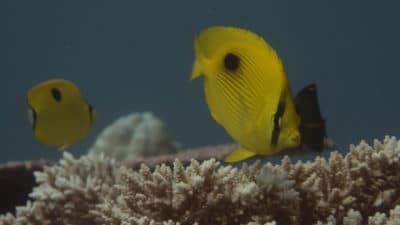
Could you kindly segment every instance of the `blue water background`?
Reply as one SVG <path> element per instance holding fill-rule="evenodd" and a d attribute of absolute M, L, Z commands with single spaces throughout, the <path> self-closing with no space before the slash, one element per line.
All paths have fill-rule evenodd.
<path fill-rule="evenodd" d="M 59 77 L 75 81 L 98 112 L 98 120 L 84 141 L 72 147 L 70 151 L 77 155 L 83 154 L 103 128 L 117 118 L 132 112 L 152 111 L 165 122 L 172 136 L 186 147 L 191 147 L 230 142 L 230 137 L 210 117 L 205 101 L 201 81 L 189 81 L 193 57 L 193 36 L 209 25 L 231 25 L 251 29 L 266 38 L 277 51 L 283 61 L 293 92 L 314 81 L 318 85 L 321 108 L 327 121 L 328 133 L 343 150 L 351 143 L 357 143 L 362 139 L 372 142 L 373 138 L 382 139 L 385 134 L 400 135 L 399 119 L 400 109 L 399 105 L 400 5 L 398 1 L 286 1 L 261 1 L 127 1 L 103 0 L 95 1 L 5 0 L 0 2 L 0 74 L 1 78 L 0 137 L 0 161 L 34 159 L 58 159 L 62 154 L 35 141 L 26 117 L 25 94 L 32 85 L 50 78 Z"/>

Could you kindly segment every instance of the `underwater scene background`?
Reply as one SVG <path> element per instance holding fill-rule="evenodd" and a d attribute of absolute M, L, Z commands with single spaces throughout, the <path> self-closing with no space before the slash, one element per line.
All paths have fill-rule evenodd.
<path fill-rule="evenodd" d="M 172 136 L 185 147 L 191 147 L 233 142 L 223 129 L 212 120 L 206 105 L 201 81 L 189 81 L 193 58 L 193 37 L 209 25 L 227 25 L 247 28 L 261 35 L 275 48 L 282 60 L 293 92 L 314 81 L 318 86 L 319 100 L 322 112 L 326 119 L 328 135 L 343 149 L 347 149 L 348 144 L 364 139 L 371 143 L 373 138 L 382 138 L 386 134 L 399 136 L 398 116 L 400 112 L 398 101 L 400 34 L 399 24 L 400 18 L 400 3 L 395 1 L 333 1 L 329 2 L 313 1 L 160 1 L 104 1 L 2 1 L 0 5 L 1 43 L 0 64 L 2 105 L 0 112 L 2 127 L 0 131 L 2 147 L 1 161 L 47 158 L 58 159 L 63 155 L 53 148 L 47 147 L 35 141 L 27 119 L 25 99 L 26 92 L 32 85 L 50 78 L 61 78 L 73 80 L 97 111 L 97 120 L 84 140 L 68 149 L 75 155 L 85 153 L 103 128 L 119 117 L 134 112 L 151 111 L 163 120 Z"/>

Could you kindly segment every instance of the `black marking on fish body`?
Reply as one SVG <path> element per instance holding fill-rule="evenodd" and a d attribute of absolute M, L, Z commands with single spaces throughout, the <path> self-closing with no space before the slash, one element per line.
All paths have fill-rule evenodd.
<path fill-rule="evenodd" d="M 51 93 L 53 97 L 57 102 L 61 102 L 61 97 L 62 99 L 61 92 L 58 88 L 52 88 L 51 91 Z"/>
<path fill-rule="evenodd" d="M 296 110 L 300 118 L 300 124 L 299 129 L 301 136 L 301 140 L 302 144 L 313 150 L 322 151 L 324 146 L 324 139 L 326 136 L 326 132 L 325 121 L 322 117 L 318 104 L 317 89 L 315 84 L 310 84 L 299 91 L 295 98 L 295 102 Z"/>
<path fill-rule="evenodd" d="M 271 144 L 275 146 L 276 146 L 278 142 L 279 136 L 281 129 L 280 124 L 279 122 L 283 115 L 285 110 L 285 102 L 281 100 L 278 104 L 277 110 L 275 114 L 274 115 L 273 124 L 273 128 L 271 138 Z"/>
<path fill-rule="evenodd" d="M 240 58 L 236 55 L 232 53 L 227 53 L 224 58 L 224 67 L 229 71 L 234 72 L 238 70 L 240 63 Z"/>

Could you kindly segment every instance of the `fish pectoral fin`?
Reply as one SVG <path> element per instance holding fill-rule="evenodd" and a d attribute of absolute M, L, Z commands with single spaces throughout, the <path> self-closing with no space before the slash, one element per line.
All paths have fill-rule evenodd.
<path fill-rule="evenodd" d="M 217 115 L 213 112 L 210 112 L 211 115 L 214 120 L 219 121 L 219 119 Z"/>
<path fill-rule="evenodd" d="M 251 157 L 255 155 L 256 155 L 256 153 L 248 150 L 242 147 L 237 147 L 239 148 L 234 149 L 229 155 L 225 157 L 224 162 L 228 162 L 231 163 L 243 160 Z"/>
<path fill-rule="evenodd" d="M 67 144 L 63 145 L 57 148 L 59 151 L 63 151 L 67 149 L 69 146 L 70 145 L 65 145 Z"/>

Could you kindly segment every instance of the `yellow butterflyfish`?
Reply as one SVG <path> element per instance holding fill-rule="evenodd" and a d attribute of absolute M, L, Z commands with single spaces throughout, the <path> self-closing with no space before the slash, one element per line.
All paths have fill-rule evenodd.
<path fill-rule="evenodd" d="M 82 96 L 78 88 L 73 82 L 62 79 L 52 79 L 40 83 L 32 87 L 27 93 L 26 100 L 28 107 L 28 113 L 35 139 L 44 144 L 51 146 L 58 147 L 59 150 L 63 150 L 69 146 L 81 140 L 87 133 L 95 119 L 96 113 L 94 109 Z"/>
<path fill-rule="evenodd" d="M 204 74 L 204 90 L 207 104 L 212 117 L 219 124 L 224 127 L 228 134 L 240 145 L 225 158 L 225 162 L 234 162 L 246 159 L 257 154 L 266 155 L 275 153 L 285 148 L 294 147 L 300 145 L 300 135 L 298 129 L 300 120 L 296 112 L 290 88 L 282 63 L 274 49 L 260 36 L 250 31 L 241 28 L 220 26 L 212 26 L 202 31 L 194 40 L 195 58 L 191 76 L 192 80 Z"/>

